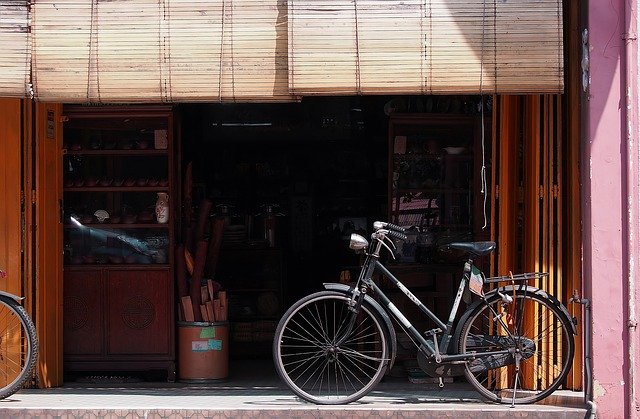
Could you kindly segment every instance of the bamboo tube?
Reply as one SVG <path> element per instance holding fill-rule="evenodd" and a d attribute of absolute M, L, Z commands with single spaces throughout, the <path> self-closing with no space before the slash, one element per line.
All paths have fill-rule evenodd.
<path fill-rule="evenodd" d="M 210 211 L 212 207 L 212 201 L 208 199 L 203 199 L 200 204 L 197 221 L 194 233 L 194 239 L 196 243 L 197 243 L 203 239 L 204 235 L 205 226 L 209 216 Z"/>
<path fill-rule="evenodd" d="M 184 245 L 181 244 L 176 247 L 176 279 L 177 285 L 178 297 L 183 297 L 189 295 L 187 280 L 187 272 L 184 249 Z"/>
<path fill-rule="evenodd" d="M 222 236 L 224 229 L 224 219 L 217 217 L 212 222 L 211 229 L 210 244 L 207 257 L 206 266 L 207 277 L 214 278 L 219 256 L 219 254 L 222 242 Z"/>
<path fill-rule="evenodd" d="M 196 246 L 196 252 L 194 260 L 194 269 L 192 279 L 199 281 L 203 278 L 207 252 L 208 246 L 208 242 L 205 240 L 200 240 Z M 197 286 L 198 292 L 200 289 L 200 285 L 198 282 Z"/>
<path fill-rule="evenodd" d="M 200 283 L 203 275 L 205 261 L 207 248 L 208 245 L 206 241 L 202 240 L 197 243 L 193 275 L 191 279 L 190 293 L 191 301 L 194 307 L 199 307 L 201 304 L 201 287 Z M 194 315 L 195 321 L 203 321 L 200 310 L 194 310 Z"/>

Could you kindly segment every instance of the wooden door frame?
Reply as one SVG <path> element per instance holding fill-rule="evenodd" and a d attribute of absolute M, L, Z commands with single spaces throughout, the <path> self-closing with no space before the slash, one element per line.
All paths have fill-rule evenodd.
<path fill-rule="evenodd" d="M 61 104 L 37 103 L 25 99 L 23 110 L 23 122 L 26 135 L 23 147 L 24 183 L 25 199 L 24 212 L 25 250 L 25 286 L 34 297 L 34 320 L 36 324 L 40 346 L 38 369 L 38 386 L 43 388 L 61 386 L 63 381 L 62 332 L 63 328 L 62 317 L 62 227 L 61 218 L 62 180 L 62 133 Z"/>

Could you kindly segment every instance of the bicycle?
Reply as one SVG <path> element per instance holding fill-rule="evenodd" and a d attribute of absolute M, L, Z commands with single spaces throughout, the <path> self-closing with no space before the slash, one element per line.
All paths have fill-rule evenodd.
<path fill-rule="evenodd" d="M 39 349 L 37 335 L 34 323 L 20 303 L 24 298 L 0 290 L 0 399 L 7 398 L 22 388 L 33 372 L 37 361 Z M 6 272 L 0 270 L 0 278 L 6 277 Z"/>
<path fill-rule="evenodd" d="M 326 283 L 323 290 L 304 297 L 292 305 L 280 320 L 274 336 L 273 353 L 276 370 L 288 387 L 300 398 L 318 404 L 346 404 L 359 399 L 371 391 L 393 365 L 397 348 L 396 335 L 392 318 L 406 332 L 417 347 L 418 365 L 431 377 L 438 378 L 442 388 L 444 377 L 464 376 L 479 393 L 490 401 L 511 404 L 536 402 L 550 395 L 560 386 L 570 370 L 575 349 L 576 325 L 566 308 L 554 297 L 526 282 L 543 276 L 547 273 L 531 273 L 488 278 L 474 265 L 474 259 L 492 253 L 496 246 L 494 242 L 470 242 L 450 243 L 447 248 L 465 252 L 463 273 L 446 322 L 440 319 L 400 282 L 379 260 L 383 247 L 393 254 L 394 240 L 407 240 L 406 229 L 394 224 L 376 221 L 370 244 L 364 237 L 352 233 L 349 248 L 365 255 L 358 279 L 353 286 L 336 283 Z M 406 295 L 437 327 L 421 334 L 391 301 L 373 280 L 375 272 L 381 273 Z M 462 298 L 467 290 L 478 296 L 455 321 Z M 484 292 L 491 283 L 496 288 Z"/>

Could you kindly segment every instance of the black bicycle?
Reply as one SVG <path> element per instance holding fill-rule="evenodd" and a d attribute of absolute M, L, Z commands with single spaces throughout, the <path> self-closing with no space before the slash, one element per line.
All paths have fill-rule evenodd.
<path fill-rule="evenodd" d="M 0 399 L 8 397 L 22 388 L 25 383 L 31 376 L 36 364 L 39 350 L 36 329 L 31 318 L 21 304 L 23 298 L 0 290 Z M 0 270 L 0 278 L 4 278 L 6 273 Z"/>
<path fill-rule="evenodd" d="M 405 228 L 379 221 L 374 223 L 371 245 L 363 236 L 351 234 L 350 248 L 365 255 L 358 279 L 353 286 L 334 283 L 324 284 L 325 290 L 307 296 L 296 302 L 283 316 L 276 330 L 273 347 L 274 362 L 279 375 L 293 392 L 303 399 L 318 404 L 343 404 L 353 402 L 369 393 L 393 365 L 397 346 L 393 320 L 403 328 L 418 348 L 417 361 L 422 370 L 442 383 L 444 378 L 464 375 L 474 388 L 491 401 L 511 404 L 536 402 L 548 396 L 561 385 L 569 372 L 574 354 L 575 323 L 564 305 L 543 290 L 526 284 L 530 280 L 542 277 L 547 273 L 533 273 L 487 278 L 474 264 L 474 259 L 488 254 L 496 248 L 494 241 L 450 243 L 448 248 L 466 252 L 463 274 L 447 320 L 441 320 L 399 281 L 380 261 L 380 253 L 384 247 L 393 254 L 394 240 L 407 240 Z M 382 273 L 438 326 L 421 334 L 372 279 L 375 273 Z M 459 319 L 455 321 L 463 295 L 468 290 L 480 297 L 469 305 Z"/>

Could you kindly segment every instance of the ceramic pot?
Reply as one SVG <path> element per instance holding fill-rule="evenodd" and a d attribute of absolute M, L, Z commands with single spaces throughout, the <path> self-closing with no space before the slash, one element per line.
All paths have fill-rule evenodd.
<path fill-rule="evenodd" d="M 169 207 L 168 194 L 165 192 L 158 192 L 157 195 L 158 197 L 155 208 L 157 222 L 163 224 L 168 222 L 169 218 Z"/>

